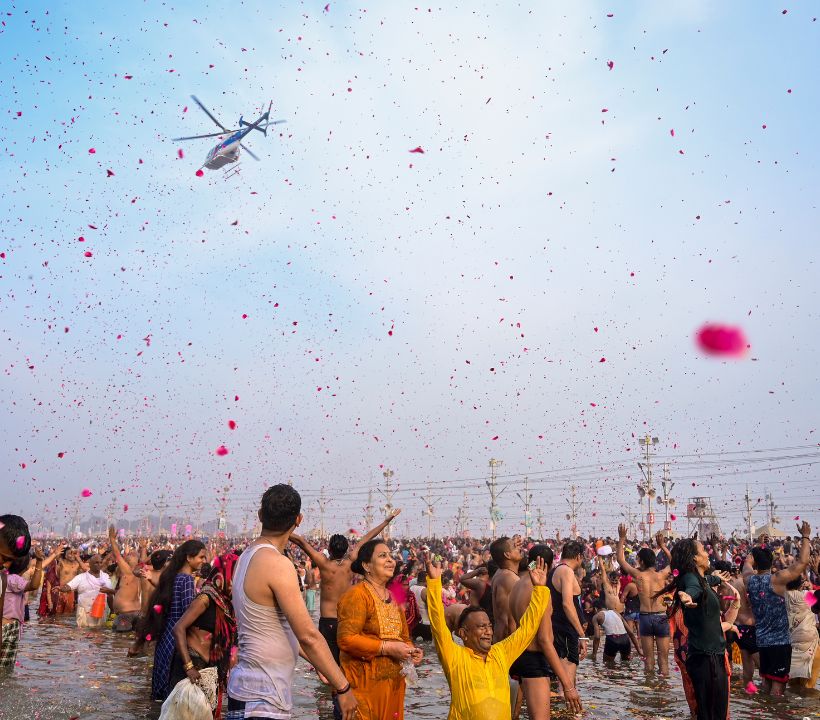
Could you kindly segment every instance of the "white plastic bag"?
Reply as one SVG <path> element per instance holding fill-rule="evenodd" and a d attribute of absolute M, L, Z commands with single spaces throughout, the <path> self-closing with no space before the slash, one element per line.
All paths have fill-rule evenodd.
<path fill-rule="evenodd" d="M 175 686 L 163 704 L 159 720 L 213 720 L 213 713 L 209 702 L 203 690 L 186 677 Z"/>

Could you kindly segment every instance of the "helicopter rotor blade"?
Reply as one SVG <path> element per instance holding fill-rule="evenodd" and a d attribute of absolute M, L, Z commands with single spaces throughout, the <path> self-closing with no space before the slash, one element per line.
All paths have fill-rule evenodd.
<path fill-rule="evenodd" d="M 220 137 L 237 131 L 227 130 L 226 132 L 222 132 L 216 133 L 191 136 L 180 137 L 171 139 L 173 142 L 186 140 L 206 138 L 215 137 Z"/>
<path fill-rule="evenodd" d="M 251 151 L 242 143 L 240 143 L 240 147 L 251 157 L 257 161 L 260 161 L 260 158 L 257 156 Z"/>
<path fill-rule="evenodd" d="M 207 116 L 219 127 L 225 132 L 229 132 L 227 130 L 216 118 L 203 104 L 196 96 L 192 95 L 190 96 L 194 101 Z"/>

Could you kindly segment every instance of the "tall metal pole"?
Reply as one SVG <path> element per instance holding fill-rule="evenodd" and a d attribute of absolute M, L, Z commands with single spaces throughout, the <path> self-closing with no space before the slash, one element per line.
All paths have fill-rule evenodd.
<path fill-rule="evenodd" d="M 433 538 L 432 527 L 432 522 L 434 511 L 434 506 L 437 499 L 432 497 L 431 486 L 429 478 L 427 481 L 427 492 L 426 496 L 422 498 L 426 506 L 425 512 L 428 517 L 428 538 Z"/>
<path fill-rule="evenodd" d="M 393 507 L 392 501 L 395 491 L 392 487 L 392 478 L 394 475 L 394 471 L 387 469 L 382 473 L 385 480 L 385 490 L 378 489 L 385 499 L 385 504 L 382 509 L 385 515 L 388 516 L 392 513 Z M 386 540 L 390 539 L 390 524 L 384 529 L 383 535 Z"/>
<path fill-rule="evenodd" d="M 752 542 L 754 538 L 754 533 L 755 529 L 752 516 L 752 510 L 758 505 L 760 501 L 759 499 L 755 501 L 754 505 L 752 505 L 748 485 L 746 487 L 746 493 L 744 498 L 746 506 L 747 532 L 748 541 Z"/>
<path fill-rule="evenodd" d="M 323 485 L 320 489 L 320 496 L 318 501 L 320 514 L 320 538 L 324 539 L 325 535 L 325 526 L 324 522 L 325 512 L 325 508 L 328 501 L 325 496 L 325 488 Z"/>
<path fill-rule="evenodd" d="M 525 475 L 524 482 L 524 492 L 523 496 L 519 493 L 515 493 L 522 501 L 524 505 L 524 518 L 525 538 L 529 538 L 531 535 L 531 512 L 530 508 L 531 506 L 532 496 L 529 491 L 528 482 L 528 477 Z"/>
<path fill-rule="evenodd" d="M 490 480 L 486 484 L 490 492 L 490 521 L 491 539 L 495 541 L 497 534 L 497 522 L 499 518 L 499 512 L 497 506 L 497 501 L 503 490 L 498 492 L 496 481 L 496 469 L 503 465 L 503 461 L 492 458 L 489 460 L 490 474 Z"/>
<path fill-rule="evenodd" d="M 162 493 L 159 498 L 157 502 L 156 506 L 158 513 L 158 526 L 157 535 L 162 535 L 162 525 L 165 513 L 168 506 L 166 502 L 166 497 L 164 493 Z"/>
<path fill-rule="evenodd" d="M 576 485 L 570 485 L 570 497 L 567 501 L 570 507 L 570 512 L 567 516 L 567 519 L 570 520 L 570 537 L 573 539 L 577 537 L 577 523 L 578 505 L 576 499 Z"/>
<path fill-rule="evenodd" d="M 647 511 L 645 528 L 649 528 L 646 536 L 651 540 L 654 521 L 654 514 L 652 508 L 652 502 L 656 495 L 656 491 L 654 487 L 651 461 L 652 457 L 652 450 L 658 443 L 658 438 L 648 434 L 639 439 L 639 444 L 644 447 L 644 463 L 637 463 L 642 472 L 644 480 L 639 486 L 639 490 L 641 498 L 646 497 L 647 501 Z"/>
<path fill-rule="evenodd" d="M 538 539 L 543 541 L 544 537 L 544 519 L 541 507 L 539 507 L 537 511 L 537 516 L 536 520 L 538 528 Z"/>
<path fill-rule="evenodd" d="M 373 505 L 373 491 L 372 487 L 368 487 L 368 495 L 367 504 L 365 508 L 365 526 L 368 531 L 372 527 L 374 522 Z"/>

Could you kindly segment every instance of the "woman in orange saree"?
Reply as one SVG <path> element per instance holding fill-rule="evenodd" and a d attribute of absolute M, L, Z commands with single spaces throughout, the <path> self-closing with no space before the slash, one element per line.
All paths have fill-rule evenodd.
<path fill-rule="evenodd" d="M 341 597 L 338 604 L 338 624 L 337 639 L 341 654 L 341 667 L 357 699 L 359 716 L 363 720 L 403 720 L 404 714 L 405 677 L 402 670 L 421 662 L 422 652 L 411 643 L 405 615 L 401 608 L 392 598 L 387 586 L 393 575 L 395 563 L 386 544 L 381 539 L 374 539 L 362 545 L 352 566 L 353 571 L 364 576 L 364 581 L 354 586 Z"/>

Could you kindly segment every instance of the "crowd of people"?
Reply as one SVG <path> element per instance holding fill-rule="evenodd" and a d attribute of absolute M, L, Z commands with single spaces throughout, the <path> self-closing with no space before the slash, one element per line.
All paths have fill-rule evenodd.
<path fill-rule="evenodd" d="M 91 539 L 75 548 L 70 542 L 32 541 L 26 521 L 16 515 L 0 515 L 0 605 L 2 609 L 0 678 L 14 669 L 21 629 L 29 619 L 29 598 L 39 592 L 36 614 L 42 619 L 73 614 L 79 627 L 133 633 L 129 656 L 153 653 L 152 698 L 163 703 L 163 718 L 171 719 L 183 693 L 197 692 L 205 716 L 234 720 L 290 717 L 295 667 L 302 655 L 332 692 L 335 717 L 347 720 L 402 720 L 406 690 L 417 682 L 416 668 L 426 652 L 436 654 L 450 687 L 450 720 L 519 718 L 525 706 L 530 720 L 546 720 L 556 699 L 578 714 L 584 709 L 575 683 L 579 663 L 601 657 L 605 665 L 629 661 L 634 649 L 647 672 L 669 677 L 671 654 L 694 719 L 728 719 L 732 665 L 741 667 L 743 692 L 783 696 L 786 692 L 813 695 L 820 673 L 820 540 L 803 521 L 795 538 L 747 540 L 735 538 L 669 538 L 659 532 L 652 542 L 629 539 L 626 527 L 620 525 L 616 538 L 464 538 L 390 539 L 389 530 L 398 509 L 353 544 L 341 533 L 315 542 L 297 532 L 302 521 L 301 498 L 291 485 L 279 484 L 263 493 L 258 514 L 262 532 L 252 541 L 124 537 L 111 527 L 107 539 Z"/>

